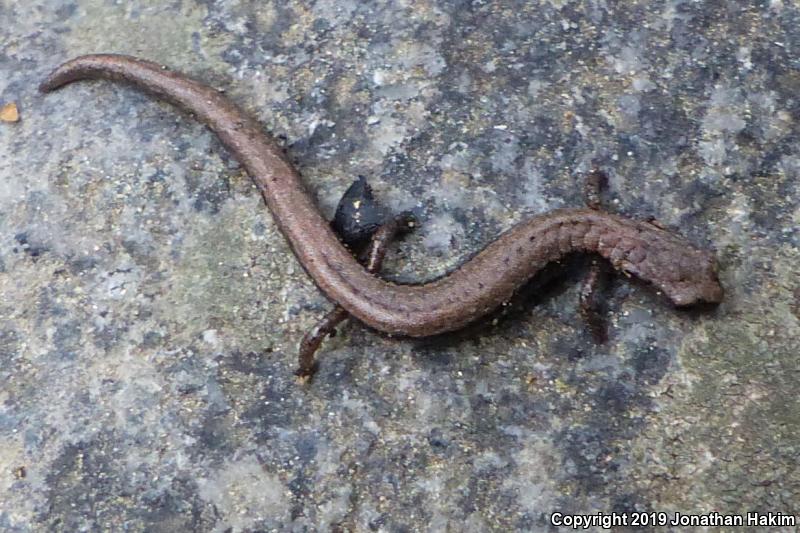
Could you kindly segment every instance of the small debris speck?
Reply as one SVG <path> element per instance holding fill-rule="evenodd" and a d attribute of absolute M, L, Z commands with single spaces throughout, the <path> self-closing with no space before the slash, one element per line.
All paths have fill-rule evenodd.
<path fill-rule="evenodd" d="M 20 117 L 18 109 L 15 103 L 10 103 L 3 105 L 0 109 L 0 121 L 5 122 L 18 122 Z"/>

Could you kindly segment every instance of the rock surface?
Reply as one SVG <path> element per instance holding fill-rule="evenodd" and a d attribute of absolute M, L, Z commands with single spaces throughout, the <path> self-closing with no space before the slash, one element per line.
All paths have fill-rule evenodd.
<path fill-rule="evenodd" d="M 800 513 L 800 398 L 800 278 L 798 178 L 800 171 L 800 9 L 795 2 L 707 2 L 347 1 L 195 1 L 6 0 L 0 4 L 0 104 L 17 103 L 20 121 L 0 124 L 0 529 L 7 531 L 327 531 L 548 531 L 553 512 Z M 582 204 L 582 176 L 596 163 L 609 173 L 611 209 L 639 218 L 654 217 L 699 245 L 717 249 L 727 298 L 716 310 L 674 310 L 648 287 L 619 278 L 608 293 L 610 342 L 595 346 L 576 309 L 580 264 L 510 307 L 499 320 L 456 336 L 428 341 L 390 340 L 351 323 L 322 348 L 320 373 L 308 387 L 293 379 L 297 342 L 330 306 L 298 265 L 246 174 L 205 128 L 167 105 L 111 83 L 79 83 L 44 97 L 35 86 L 59 62 L 89 52 L 123 52 L 161 62 L 224 90 L 282 140 L 327 216 L 356 175 L 367 175 L 380 198 L 395 209 L 414 208 L 422 215 L 419 230 L 399 244 L 386 266 L 387 277 L 411 282 L 442 274 L 529 213 Z"/>

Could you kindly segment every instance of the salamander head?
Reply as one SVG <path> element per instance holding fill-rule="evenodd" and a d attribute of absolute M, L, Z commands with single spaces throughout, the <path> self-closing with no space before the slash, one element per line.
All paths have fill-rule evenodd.
<path fill-rule="evenodd" d="M 637 239 L 637 245 L 624 254 L 623 258 L 617 261 L 617 267 L 655 285 L 659 289 L 677 306 L 687 306 L 704 303 L 719 303 L 725 295 L 718 276 L 718 265 L 714 253 L 695 248 L 683 238 L 659 228 L 648 222 L 641 222 L 638 228 L 641 240 Z"/>

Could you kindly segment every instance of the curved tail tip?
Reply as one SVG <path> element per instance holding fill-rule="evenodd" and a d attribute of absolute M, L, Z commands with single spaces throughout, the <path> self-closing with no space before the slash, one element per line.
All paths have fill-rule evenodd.
<path fill-rule="evenodd" d="M 39 84 L 38 88 L 39 92 L 43 93 L 47 93 L 52 91 L 58 88 L 61 84 L 58 80 L 58 69 L 50 74 Z"/>
<path fill-rule="evenodd" d="M 40 93 L 47 93 L 53 90 L 54 88 L 50 82 L 49 78 L 39 84 L 38 89 Z"/>
<path fill-rule="evenodd" d="M 48 74 L 44 80 L 39 84 L 38 89 L 41 93 L 45 93 L 53 91 L 78 79 L 81 77 L 81 68 L 86 58 L 91 56 L 80 56 L 60 64 Z"/>

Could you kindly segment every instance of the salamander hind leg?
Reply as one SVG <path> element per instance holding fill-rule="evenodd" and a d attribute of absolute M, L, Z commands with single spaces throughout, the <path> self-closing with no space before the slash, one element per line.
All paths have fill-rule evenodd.
<path fill-rule="evenodd" d="M 580 311 L 595 342 L 601 344 L 607 341 L 607 326 L 605 318 L 605 307 L 604 302 L 605 290 L 610 282 L 611 272 L 606 261 L 598 257 L 593 257 L 590 269 L 581 286 L 579 302 Z M 587 177 L 584 188 L 585 202 L 589 208 L 598 211 L 602 210 L 602 192 L 607 187 L 608 179 L 604 171 L 594 167 Z"/>
<path fill-rule="evenodd" d="M 415 224 L 415 217 L 409 212 L 404 212 L 399 215 L 390 217 L 387 210 L 374 199 L 371 188 L 363 177 L 359 177 L 342 197 L 338 206 L 332 226 L 344 243 L 359 256 L 359 260 L 369 272 L 375 274 L 379 272 L 389 246 L 397 235 L 411 231 Z M 298 359 L 298 368 L 295 373 L 302 381 L 308 381 L 319 368 L 314 356 L 326 337 L 335 335 L 337 326 L 349 316 L 346 310 L 337 305 L 305 334 L 299 346 Z"/>

